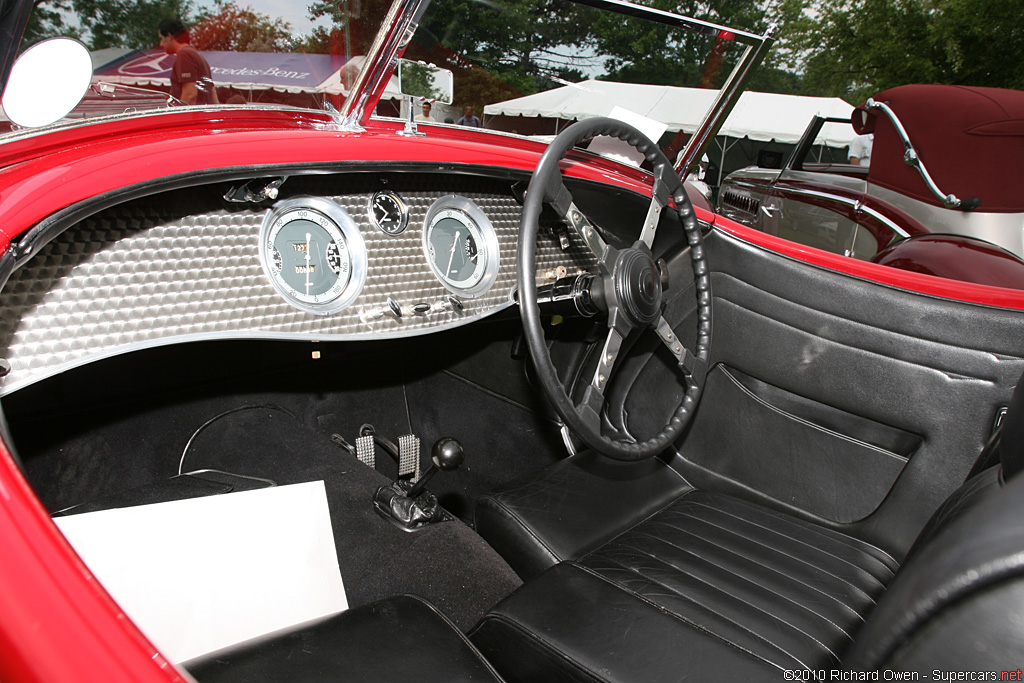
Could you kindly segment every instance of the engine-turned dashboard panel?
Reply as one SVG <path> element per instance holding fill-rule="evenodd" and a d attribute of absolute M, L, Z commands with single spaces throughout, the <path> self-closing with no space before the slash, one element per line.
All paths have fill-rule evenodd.
<path fill-rule="evenodd" d="M 0 354 L 11 366 L 0 388 L 2 394 L 90 360 L 146 347 L 192 340 L 263 338 L 268 339 L 347 340 L 410 336 L 466 324 L 512 305 L 520 208 L 510 182 L 456 175 L 362 174 L 289 178 L 276 202 L 236 204 L 225 201 L 223 188 L 172 191 L 114 206 L 69 227 L 15 271 L 0 294 Z M 576 234 L 545 232 L 538 247 L 538 283 L 550 271 L 589 269 L 595 260 Z"/>

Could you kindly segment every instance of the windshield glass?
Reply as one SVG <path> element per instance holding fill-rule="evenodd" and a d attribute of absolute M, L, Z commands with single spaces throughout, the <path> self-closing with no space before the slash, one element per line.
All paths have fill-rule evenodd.
<path fill-rule="evenodd" d="M 552 136 L 571 121 L 596 115 L 645 116 L 658 123 L 644 132 L 662 140 L 664 149 L 674 155 L 694 131 L 751 41 L 750 36 L 711 25 L 681 27 L 679 18 L 663 13 L 653 19 L 632 17 L 627 3 L 603 3 L 603 9 L 561 0 L 434 0 L 420 19 L 403 57 L 451 72 L 452 98 L 403 98 L 397 75 L 390 78 L 378 99 L 367 102 L 375 116 L 408 118 L 410 106 L 420 122 L 476 126 L 524 135 Z M 43 0 L 37 2 L 20 49 L 54 36 L 76 37 L 88 48 L 94 69 L 91 86 L 82 102 L 64 121 L 180 106 L 273 105 L 341 111 L 372 46 L 391 5 L 390 0 L 354 0 L 311 2 L 214 0 L 210 3 L 175 0 Z M 403 85 L 418 80 L 414 69 L 407 69 Z M 724 21 L 705 7 L 705 21 Z"/>

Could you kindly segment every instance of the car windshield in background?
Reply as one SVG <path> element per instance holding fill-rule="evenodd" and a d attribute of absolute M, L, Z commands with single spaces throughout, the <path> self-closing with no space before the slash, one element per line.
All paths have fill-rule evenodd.
<path fill-rule="evenodd" d="M 526 135 L 554 135 L 574 119 L 599 114 L 622 114 L 615 107 L 653 119 L 661 125 L 645 131 L 659 138 L 669 155 L 677 152 L 715 103 L 718 92 L 759 37 L 656 12 L 638 19 L 635 6 L 616 2 L 598 2 L 603 9 L 559 0 L 435 0 L 422 16 L 403 57 L 452 72 L 454 97 L 411 102 L 420 121 L 477 126 Z M 37 3 L 21 49 L 53 36 L 75 37 L 88 47 L 93 63 L 92 83 L 85 98 L 67 119 L 123 114 L 187 104 L 288 106 L 323 110 L 342 109 L 391 4 L 389 0 L 295 3 L 292 9 L 265 0 L 244 4 L 219 0 L 210 5 L 180 1 L 126 4 L 117 0 L 45 0 Z M 407 117 L 410 104 L 394 76 L 375 105 L 377 116 Z M 166 19 L 180 19 L 184 32 L 160 28 Z M 189 89 L 189 80 L 199 85 L 197 98 Z M 203 72 L 203 62 L 209 69 L 209 86 Z"/>

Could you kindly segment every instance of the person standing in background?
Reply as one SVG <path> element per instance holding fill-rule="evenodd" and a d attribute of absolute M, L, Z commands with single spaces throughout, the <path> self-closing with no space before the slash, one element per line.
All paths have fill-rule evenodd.
<path fill-rule="evenodd" d="M 474 115 L 472 106 L 466 106 L 464 109 L 464 115 L 457 121 L 457 125 L 481 128 L 482 126 L 480 119 Z"/>
<path fill-rule="evenodd" d="M 219 104 L 209 64 L 199 52 L 191 46 L 189 33 L 178 19 L 163 19 L 158 26 L 159 44 L 168 54 L 176 56 L 172 70 L 170 95 L 186 104 L 193 105 Z"/>
<path fill-rule="evenodd" d="M 871 134 L 864 134 L 856 136 L 851 142 L 849 154 L 849 163 L 854 165 L 869 166 L 873 143 L 873 133 Z"/>
<path fill-rule="evenodd" d="M 436 122 L 434 118 L 431 116 L 432 104 L 428 101 L 424 101 L 422 105 L 422 113 L 415 116 L 415 121 L 420 122 Z"/>

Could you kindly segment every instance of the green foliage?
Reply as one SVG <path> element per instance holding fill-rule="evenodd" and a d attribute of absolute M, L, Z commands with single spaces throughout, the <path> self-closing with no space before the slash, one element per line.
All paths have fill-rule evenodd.
<path fill-rule="evenodd" d="M 689 0 L 633 0 L 661 9 L 761 34 L 772 22 L 778 26 L 777 42 L 764 61 L 749 77 L 747 89 L 814 95 L 839 96 L 856 103 L 881 90 L 904 83 L 935 82 L 1024 89 L 1024 15 L 1017 0 Z M 719 50 L 713 38 L 557 0 L 434 0 L 405 56 L 453 70 L 457 102 L 477 105 L 527 94 L 590 78 L 654 84 L 717 87 L 736 62 L 740 49 Z M 157 45 L 156 26 L 163 18 L 177 17 L 192 25 L 193 43 L 202 50 L 301 51 L 356 56 L 366 53 L 392 0 L 313 0 L 307 9 L 310 19 L 329 18 L 331 27 L 317 26 L 307 37 L 293 37 L 290 25 L 230 0 L 213 0 L 213 6 L 196 5 L 204 0 L 37 0 L 22 47 L 55 35 L 80 37 L 92 50 L 108 47 L 147 48 Z"/>
<path fill-rule="evenodd" d="M 201 8 L 196 14 L 191 0 L 42 0 L 36 4 L 31 16 L 24 46 L 48 37 L 67 36 L 81 38 L 91 50 L 114 47 L 137 49 L 153 48 L 158 45 L 157 25 L 165 18 L 180 18 L 190 29 L 192 43 L 200 50 L 260 51 L 289 51 L 294 48 L 290 25 L 226 0 L 215 0 L 213 8 Z"/>
<path fill-rule="evenodd" d="M 156 27 L 161 20 L 168 17 L 186 17 L 191 9 L 191 0 L 40 0 L 35 4 L 22 44 L 23 49 L 33 43 L 49 37 L 63 36 L 79 38 L 92 50 L 112 47 L 135 48 L 155 47 L 158 43 Z"/>
<path fill-rule="evenodd" d="M 161 20 L 170 17 L 188 17 L 192 8 L 190 0 L 70 0 L 83 30 L 84 35 L 88 36 L 88 47 L 93 50 L 111 47 L 136 48 L 151 48 L 159 45 L 157 26 Z"/>
<path fill-rule="evenodd" d="M 842 96 L 857 104 L 876 92 L 898 85 L 912 83 L 943 83 L 1024 89 L 1024 15 L 1017 0 L 854 0 L 816 0 L 787 36 L 791 55 L 797 55 L 796 66 L 803 71 L 803 91 L 807 94 Z"/>

